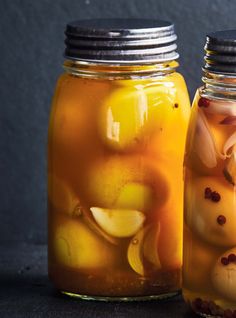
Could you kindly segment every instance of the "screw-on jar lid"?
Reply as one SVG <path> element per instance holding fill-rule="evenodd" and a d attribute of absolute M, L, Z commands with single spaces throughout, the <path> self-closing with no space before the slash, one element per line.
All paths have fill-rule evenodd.
<path fill-rule="evenodd" d="M 66 36 L 65 45 L 66 43 L 65 57 L 71 59 L 82 61 L 87 61 L 97 63 L 122 64 L 146 64 L 150 63 L 170 61 L 178 58 L 179 54 L 175 51 L 177 47 L 176 42 L 177 37 L 174 31 L 174 25 L 170 22 L 159 20 L 135 19 L 94 19 L 90 20 L 84 20 L 72 22 L 68 24 L 65 32 Z"/>
<path fill-rule="evenodd" d="M 206 53 L 204 58 L 206 63 L 205 64 L 204 69 L 215 73 L 219 73 L 236 74 L 236 30 L 227 30 L 225 31 L 219 31 L 208 34 L 206 40 L 206 44 L 204 48 Z"/>

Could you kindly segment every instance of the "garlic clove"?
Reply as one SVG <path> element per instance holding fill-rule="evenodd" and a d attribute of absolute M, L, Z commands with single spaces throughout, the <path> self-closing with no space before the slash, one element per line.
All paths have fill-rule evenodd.
<path fill-rule="evenodd" d="M 236 125 L 236 116 L 229 116 L 225 117 L 221 122 L 220 120 L 219 124 L 224 125 Z"/>
<path fill-rule="evenodd" d="M 160 259 L 158 253 L 158 243 L 160 232 L 160 224 L 159 223 L 144 227 L 132 239 L 129 245 L 127 255 L 128 261 L 132 269 L 136 272 L 141 275 L 145 275 L 145 272 L 153 271 L 157 270 L 161 268 L 161 264 Z M 148 266 L 147 260 L 151 265 Z M 143 265 L 146 264 L 146 267 Z"/>
<path fill-rule="evenodd" d="M 227 159 L 225 167 L 223 172 L 226 179 L 228 181 L 234 185 L 236 184 L 236 146 L 234 146 L 233 150 L 229 159 Z"/>
<path fill-rule="evenodd" d="M 216 154 L 216 148 L 214 144 L 214 141 L 208 126 L 207 125 L 206 120 L 204 117 L 204 113 L 200 110 L 199 109 L 197 117 L 196 130 L 193 147 L 194 151 L 196 152 L 200 159 L 208 168 L 212 168 L 216 167 L 217 163 Z"/>
<path fill-rule="evenodd" d="M 149 262 L 155 266 L 155 269 L 159 269 L 161 268 L 160 257 L 159 259 L 158 248 L 158 244 L 160 233 L 160 223 L 156 223 L 158 224 L 151 225 L 147 230 L 147 232 L 144 239 L 143 248 L 143 252 L 144 256 Z"/>
<path fill-rule="evenodd" d="M 223 149 L 223 153 L 225 157 L 230 157 L 230 154 L 227 154 L 230 148 L 236 144 L 236 132 L 234 132 L 227 140 L 224 145 Z"/>
<path fill-rule="evenodd" d="M 104 231 L 111 236 L 120 238 L 124 237 L 128 237 L 132 236 L 137 233 L 142 226 L 145 220 L 145 216 L 142 212 L 134 210 L 122 209 L 106 209 L 97 207 L 93 207 L 90 209 L 94 218 L 97 223 L 102 229 Z"/>
<path fill-rule="evenodd" d="M 206 113 L 222 115 L 231 116 L 236 116 L 236 108 L 234 103 L 232 102 L 228 102 L 220 100 L 213 100 L 209 99 L 210 103 L 208 107 L 206 108 L 204 108 L 204 112 Z"/>
<path fill-rule="evenodd" d="M 127 253 L 127 256 L 129 264 L 134 271 L 139 274 L 143 276 L 144 276 L 145 273 L 143 261 L 143 256 L 142 252 L 143 240 L 145 233 L 145 229 L 142 228 L 132 239 L 129 245 Z"/>

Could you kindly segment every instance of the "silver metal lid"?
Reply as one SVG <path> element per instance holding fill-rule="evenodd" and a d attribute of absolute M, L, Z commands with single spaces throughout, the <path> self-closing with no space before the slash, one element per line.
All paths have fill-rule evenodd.
<path fill-rule="evenodd" d="M 170 22 L 159 20 L 135 19 L 95 19 L 91 20 L 84 20 L 72 22 L 68 24 L 65 32 L 66 36 L 65 45 L 66 43 L 65 57 L 71 59 L 96 63 L 123 64 L 148 64 L 156 62 L 163 62 L 177 59 L 179 56 L 175 49 L 177 48 L 176 41 L 177 37 L 174 31 L 174 25 Z"/>
<path fill-rule="evenodd" d="M 236 74 L 236 30 L 226 30 L 224 31 L 218 31 L 207 35 L 205 47 L 204 46 L 205 52 L 205 64 L 203 68 L 208 71 L 216 73 L 229 74 Z"/>

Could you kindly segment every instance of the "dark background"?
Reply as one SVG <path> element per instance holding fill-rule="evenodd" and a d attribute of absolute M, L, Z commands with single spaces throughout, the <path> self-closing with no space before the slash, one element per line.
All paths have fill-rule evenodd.
<path fill-rule="evenodd" d="M 36 243 L 46 243 L 46 151 L 47 129 L 50 107 L 50 103 L 57 77 L 62 71 L 61 65 L 63 61 L 62 55 L 64 48 L 64 29 L 67 22 L 72 20 L 84 18 L 115 17 L 129 17 L 156 18 L 169 20 L 175 23 L 178 36 L 178 50 L 180 54 L 181 71 L 185 77 L 192 97 L 196 89 L 200 84 L 203 47 L 206 33 L 215 30 L 236 28 L 236 1 L 230 0 L 95 0 L 30 0 L 0 0 L 0 96 L 1 100 L 0 125 L 0 242 L 21 241 Z"/>

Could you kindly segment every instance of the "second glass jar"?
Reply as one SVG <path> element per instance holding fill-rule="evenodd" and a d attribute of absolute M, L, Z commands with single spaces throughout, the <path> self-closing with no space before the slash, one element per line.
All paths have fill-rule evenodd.
<path fill-rule="evenodd" d="M 236 47 L 236 31 L 220 31 L 210 34 L 207 38 L 203 81 L 204 85 L 197 91 L 193 104 L 187 141 L 185 164 L 185 204 L 184 245 L 183 294 L 185 299 L 198 314 L 208 317 L 220 317 L 231 318 L 236 317 L 236 193 L 235 185 L 236 181 L 236 57 L 235 53 Z"/>

